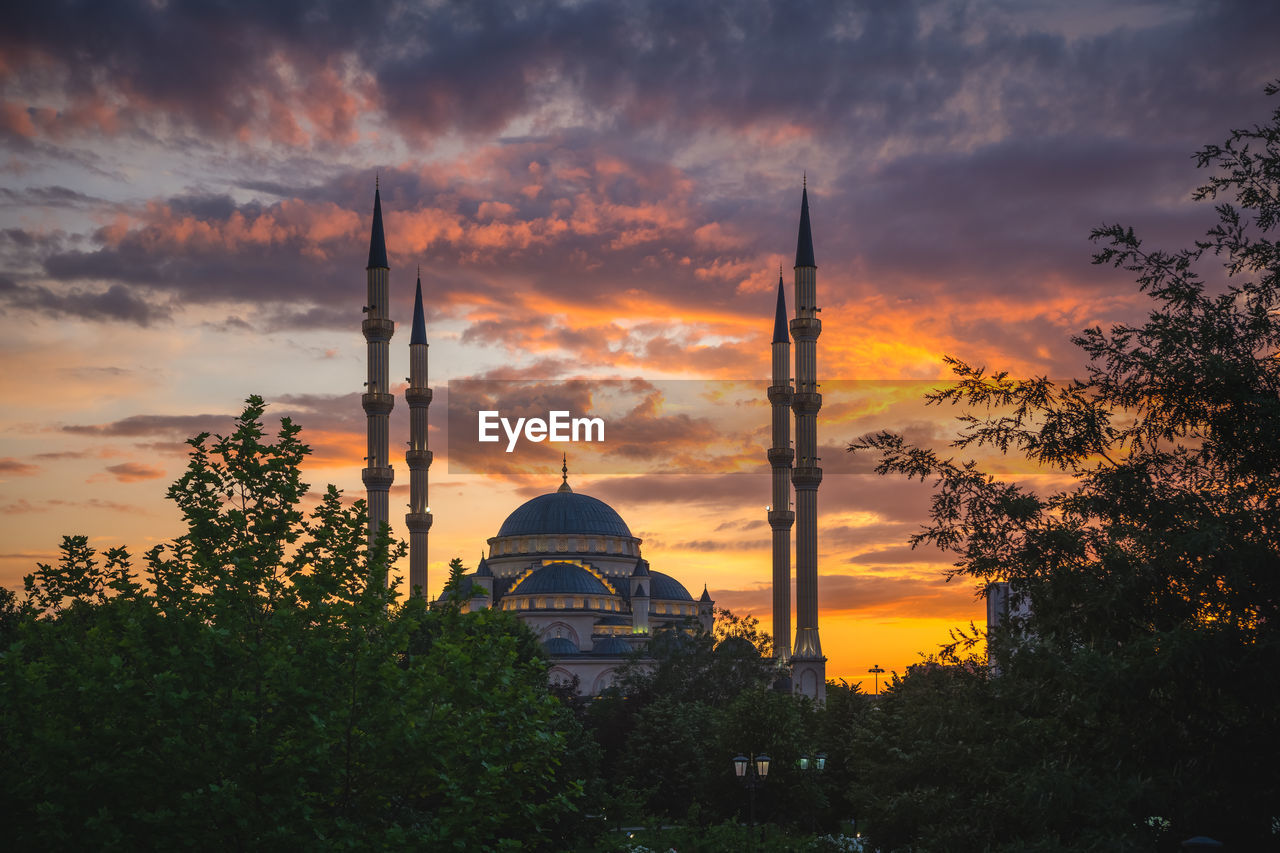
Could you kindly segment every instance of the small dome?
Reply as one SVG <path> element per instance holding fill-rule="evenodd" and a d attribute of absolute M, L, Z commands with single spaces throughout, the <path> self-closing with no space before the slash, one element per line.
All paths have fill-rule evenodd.
<path fill-rule="evenodd" d="M 650 570 L 650 598 L 659 600 L 693 601 L 692 597 L 681 583 L 670 576 L 663 573 Z"/>
<path fill-rule="evenodd" d="M 543 648 L 549 655 L 558 657 L 563 656 L 580 654 L 580 651 L 576 643 L 566 638 L 560 637 L 555 637 L 544 641 L 542 644 Z"/>
<path fill-rule="evenodd" d="M 573 595 L 606 596 L 614 594 L 601 580 L 582 567 L 564 562 L 556 562 L 538 568 L 508 591 L 506 595 Z"/>
<path fill-rule="evenodd" d="M 633 650 L 633 646 L 625 640 L 619 637 L 607 637 L 596 640 L 593 645 L 592 652 L 594 654 L 617 656 L 623 656 L 631 654 Z"/>
<path fill-rule="evenodd" d="M 570 534 L 611 536 L 632 538 L 631 532 L 618 513 L 602 501 L 587 495 L 570 491 L 559 491 L 536 497 L 522 505 L 509 515 L 500 528 L 497 536 L 551 535 Z"/>

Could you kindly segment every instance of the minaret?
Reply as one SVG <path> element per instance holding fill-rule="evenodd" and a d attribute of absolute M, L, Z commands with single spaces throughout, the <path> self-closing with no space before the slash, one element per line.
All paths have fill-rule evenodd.
<path fill-rule="evenodd" d="M 425 596 L 428 579 L 428 533 L 432 523 L 428 500 L 428 471 L 434 454 L 428 449 L 428 412 L 433 393 L 428 383 L 428 351 L 420 274 L 420 270 L 416 286 L 410 346 L 410 374 L 405 396 L 410 409 L 410 437 L 406 460 L 410 473 L 410 501 L 405 520 L 409 533 L 409 571 L 410 593 Z"/>
<path fill-rule="evenodd" d="M 367 490 L 369 525 L 369 542 L 372 546 L 379 532 L 389 519 L 388 493 L 395 474 L 389 463 L 388 419 L 394 405 L 394 397 L 389 391 L 389 342 L 394 332 L 394 324 L 388 316 L 388 287 L 389 269 L 385 244 L 379 187 L 375 184 L 374 210 L 367 269 L 367 300 L 364 310 L 366 317 L 362 323 L 362 331 L 367 343 L 368 376 L 361 404 L 367 416 L 367 455 L 362 477 Z"/>
<path fill-rule="evenodd" d="M 816 342 L 822 329 L 816 304 L 816 264 L 813 250 L 806 182 L 803 191 L 794 275 L 796 314 L 789 327 L 795 343 L 795 388 L 792 405 L 796 421 L 796 459 L 792 474 L 796 505 L 796 609 L 797 631 L 792 653 L 792 680 L 798 692 L 820 701 L 825 699 L 825 659 L 822 654 L 818 628 L 817 583 L 817 492 L 822 476 L 817 453 L 816 422 L 821 400 L 816 379 Z"/>
<path fill-rule="evenodd" d="M 773 632 L 774 656 L 780 662 L 785 662 L 790 658 L 791 616 L 791 531 L 796 516 L 790 507 L 792 467 L 794 455 L 790 439 L 790 423 L 793 394 L 790 377 L 790 345 L 782 274 L 780 268 L 772 348 L 772 378 L 767 393 L 772 410 L 772 445 L 767 455 L 772 471 L 772 499 L 768 512 L 768 520 L 772 530 Z"/>

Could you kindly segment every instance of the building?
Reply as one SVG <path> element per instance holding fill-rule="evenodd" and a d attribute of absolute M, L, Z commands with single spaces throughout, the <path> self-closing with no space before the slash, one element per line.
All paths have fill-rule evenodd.
<path fill-rule="evenodd" d="M 657 630 L 665 627 L 713 629 L 714 603 L 705 587 L 697 602 L 677 579 L 652 569 L 642 555 L 641 543 L 618 513 L 602 500 L 572 490 L 566 464 L 562 465 L 562 482 L 556 490 L 531 499 L 512 512 L 488 541 L 489 555 L 481 560 L 475 572 L 464 576 L 460 589 L 472 591 L 467 604 L 472 609 L 492 607 L 513 612 L 536 632 L 553 662 L 549 677 L 555 683 L 569 683 L 576 676 L 581 693 L 595 695 L 611 686 L 617 668 Z"/>
<path fill-rule="evenodd" d="M 823 476 L 818 454 L 817 421 L 822 402 L 817 375 L 817 341 L 821 333 L 816 284 L 816 268 L 806 182 L 802 194 L 794 273 L 795 316 L 787 323 L 783 282 L 780 270 L 772 350 L 772 375 L 767 394 L 772 410 L 772 445 L 766 454 L 772 469 L 772 494 L 767 516 L 772 531 L 774 644 L 778 661 L 789 665 L 794 690 L 819 702 L 825 700 L 825 657 L 822 653 L 818 625 L 817 492 Z M 791 528 L 795 526 L 796 631 L 794 643 L 789 648 L 790 626 Z M 790 353 L 792 341 L 795 345 L 794 383 L 792 387 Z M 790 416 L 794 415 L 795 448 L 790 447 Z"/>
<path fill-rule="evenodd" d="M 714 605 L 706 588 L 697 602 L 676 579 L 651 569 L 641 553 L 640 543 L 613 507 L 569 487 L 565 462 L 559 489 L 526 502 L 509 516 L 489 543 L 489 554 L 464 581 L 469 609 L 490 606 L 513 611 L 537 632 L 554 662 L 551 679 L 563 682 L 578 678 L 581 691 L 594 694 L 608 687 L 618 666 L 659 627 L 687 625 L 712 630 Z M 816 426 L 822 401 L 817 380 L 817 341 L 821 333 L 807 183 L 803 186 L 794 273 L 795 316 L 788 321 L 781 270 L 774 321 L 771 382 L 767 391 L 772 413 L 772 442 L 767 454 L 772 474 L 768 521 L 772 530 L 773 627 L 776 658 L 791 674 L 781 685 L 821 702 L 825 697 L 825 662 L 818 630 L 817 495 L 822 478 Z M 363 474 L 368 496 L 370 544 L 389 519 L 388 494 L 395 475 L 389 461 L 388 417 L 395 403 L 389 389 L 389 344 L 395 328 L 389 317 L 389 273 L 379 189 L 376 185 L 362 329 L 368 348 L 368 375 L 361 401 L 368 421 L 368 453 Z M 428 503 L 428 413 L 432 395 L 427 376 L 428 350 L 421 282 L 418 278 L 410 343 L 410 376 L 406 394 L 411 424 L 406 463 L 410 470 L 409 545 L 411 593 L 421 595 L 427 586 L 427 546 L 432 517 Z M 792 526 L 795 530 L 796 634 L 790 643 Z"/>
<path fill-rule="evenodd" d="M 696 602 L 679 580 L 650 568 L 641 551 L 641 543 L 613 507 L 569 487 L 567 461 L 562 463 L 562 482 L 555 491 L 533 498 L 512 512 L 488 542 L 489 553 L 459 587 L 467 592 L 466 608 L 494 607 L 513 612 L 537 633 L 554 664 L 549 675 L 553 682 L 568 683 L 577 677 L 581 692 L 596 695 L 611 685 L 617 668 L 658 629 L 665 627 L 713 629 L 714 602 L 706 588 Z M 368 454 L 363 475 L 368 494 L 370 543 L 389 520 L 388 493 L 395 476 L 388 459 L 388 417 L 395 403 L 389 389 L 389 345 L 395 326 L 388 316 L 389 274 L 379 187 L 375 193 L 362 330 L 368 346 L 368 375 L 362 400 L 368 423 Z M 432 394 L 427 377 L 428 349 L 421 282 L 418 278 L 410 340 L 410 376 L 405 394 L 410 410 L 410 431 L 406 461 L 410 474 L 410 506 L 404 520 L 409 531 L 410 589 L 419 596 L 427 587 L 427 545 L 431 523 L 427 476 L 433 456 L 428 447 L 428 415 Z"/>

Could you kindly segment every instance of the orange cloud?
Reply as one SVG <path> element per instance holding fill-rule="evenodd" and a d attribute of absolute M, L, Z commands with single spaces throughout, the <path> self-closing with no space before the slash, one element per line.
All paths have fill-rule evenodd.
<path fill-rule="evenodd" d="M 165 470 L 135 462 L 128 462 L 115 465 L 107 466 L 106 470 L 121 482 L 133 482 L 160 478 L 165 476 Z"/>
<path fill-rule="evenodd" d="M 17 460 L 12 457 L 0 458 L 0 475 L 8 475 L 31 476 L 37 474 L 40 470 L 39 466 Z"/>

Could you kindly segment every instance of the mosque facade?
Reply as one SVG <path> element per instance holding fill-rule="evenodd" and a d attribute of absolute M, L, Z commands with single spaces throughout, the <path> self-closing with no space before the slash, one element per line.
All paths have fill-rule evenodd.
<path fill-rule="evenodd" d="M 567 463 L 563 463 L 560 486 L 519 506 L 504 520 L 474 572 L 463 576 L 461 584 L 467 609 L 492 607 L 512 612 L 536 632 L 552 663 L 549 676 L 553 683 L 577 683 L 578 692 L 595 696 L 612 685 L 619 667 L 660 628 L 713 630 L 714 603 L 706 587 L 696 601 L 676 578 L 652 569 L 642 553 L 641 542 L 614 508 L 569 486 Z M 773 370 L 768 396 L 773 408 L 774 442 L 767 455 L 774 473 L 769 519 L 773 532 L 773 562 L 775 655 L 790 672 L 796 690 L 821 701 L 825 694 L 825 661 L 817 638 L 816 495 L 822 469 L 817 467 L 815 425 L 822 398 L 817 393 L 815 347 L 820 328 L 815 299 L 816 266 L 813 257 L 806 186 L 804 190 L 796 266 L 796 316 L 787 326 L 781 276 L 772 348 Z M 368 420 L 368 454 L 363 476 L 368 496 L 370 542 L 389 520 L 388 494 L 395 475 L 388 458 L 388 422 L 395 400 L 389 389 L 389 344 L 395 329 L 388 315 L 388 267 L 380 195 L 376 186 L 362 330 L 368 347 L 368 376 L 361 402 Z M 409 533 L 409 577 L 412 594 L 423 595 L 427 587 L 427 541 L 432 519 L 426 495 L 431 458 L 427 427 L 432 393 L 427 380 L 428 350 L 421 283 L 418 277 L 410 342 L 410 377 L 405 399 L 410 409 L 410 433 L 406 461 L 410 474 L 410 505 L 405 520 Z M 797 633 L 794 645 L 790 641 L 791 524 L 797 524 Z M 790 340 L 796 341 L 795 386 L 790 379 Z M 789 437 L 792 411 L 795 415 L 797 446 L 793 451 Z M 792 489 L 796 495 L 796 512 L 790 511 Z"/>

